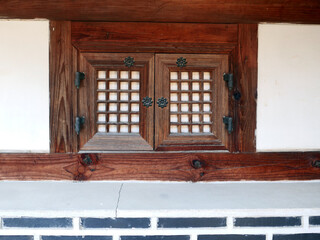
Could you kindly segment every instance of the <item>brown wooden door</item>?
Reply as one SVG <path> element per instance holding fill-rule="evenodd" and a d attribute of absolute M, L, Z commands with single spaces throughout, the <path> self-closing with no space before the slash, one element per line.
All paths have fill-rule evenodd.
<path fill-rule="evenodd" d="M 222 121 L 223 116 L 229 115 L 228 102 L 228 90 L 223 80 L 223 74 L 228 72 L 228 55 L 200 54 L 156 54 L 155 95 L 155 101 L 168 102 L 167 106 L 155 106 L 155 150 L 209 150 L 228 149 L 229 141 L 229 137 Z M 183 61 L 187 64 L 182 67 L 177 66 L 179 62 Z"/>
<path fill-rule="evenodd" d="M 87 151 L 119 151 L 142 150 L 152 150 L 154 143 L 154 104 L 151 106 L 146 106 L 142 104 L 142 99 L 148 97 L 154 100 L 154 54 L 111 53 L 80 53 L 80 58 L 79 71 L 86 73 L 86 78 L 79 90 L 79 116 L 85 116 L 85 124 L 79 135 L 80 150 Z M 132 66 L 126 66 L 124 62 L 127 57 L 130 57 L 134 62 Z"/>

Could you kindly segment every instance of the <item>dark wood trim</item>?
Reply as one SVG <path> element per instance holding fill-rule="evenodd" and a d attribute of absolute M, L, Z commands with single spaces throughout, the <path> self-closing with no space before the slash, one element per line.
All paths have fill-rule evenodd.
<path fill-rule="evenodd" d="M 40 18 L 44 18 L 52 20 L 97 21 L 132 22 L 183 22 L 206 23 L 248 23 L 271 22 L 309 23 L 320 24 L 320 4 L 319 0 L 292 0 L 288 1 L 284 0 L 209 0 L 185 1 L 167 0 L 149 1 L 145 0 L 125 1 L 103 0 L 88 1 L 86 0 L 65 0 L 57 1 L 35 0 L 7 0 L 1 2 L 0 9 L 0 18 L 21 18 L 25 19 Z"/>
<path fill-rule="evenodd" d="M 237 130 L 234 136 L 239 138 L 235 141 L 237 145 L 237 150 L 241 152 L 256 152 L 256 139 L 255 135 L 256 125 L 256 111 L 257 89 L 257 73 L 258 65 L 257 67 L 258 45 L 258 26 L 255 24 L 239 24 L 238 35 L 238 44 L 236 56 L 235 72 L 236 88 L 234 92 L 238 91 L 241 95 L 240 101 L 236 101 L 236 113 L 235 111 L 237 126 Z"/>
<path fill-rule="evenodd" d="M 76 66 L 76 60 L 73 56 L 77 51 L 72 47 L 70 34 L 71 30 L 71 22 L 56 22 L 52 21 L 50 24 L 50 70 L 49 76 L 50 92 L 50 150 L 57 153 L 77 151 L 77 138 L 74 132 L 74 120 L 77 110 L 77 92 L 75 91 L 74 78 L 74 74 Z"/>
<path fill-rule="evenodd" d="M 320 161 L 320 152 L 273 153 L 249 153 L 245 154 L 215 153 L 167 153 L 160 152 L 156 153 L 130 153 L 90 154 L 92 165 L 86 165 L 83 160 L 86 155 L 76 154 L 0 154 L 0 180 L 159 180 L 182 181 L 221 181 L 232 180 L 236 181 L 245 180 L 301 180 L 320 179 L 320 169 L 312 166 L 315 161 Z M 196 169 L 192 166 L 192 160 L 199 160 L 202 164 L 202 168 Z"/>

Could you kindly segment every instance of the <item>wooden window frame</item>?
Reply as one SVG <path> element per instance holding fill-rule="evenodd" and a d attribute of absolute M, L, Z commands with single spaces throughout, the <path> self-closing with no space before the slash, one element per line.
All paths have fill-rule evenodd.
<path fill-rule="evenodd" d="M 113 53 L 137 52 L 148 53 L 215 54 L 227 54 L 229 59 L 229 70 L 235 74 L 235 85 L 233 90 L 229 92 L 229 112 L 234 118 L 235 125 L 232 139 L 233 145 L 228 149 L 232 152 L 255 152 L 256 104 L 257 78 L 257 24 L 199 24 L 177 23 L 121 23 L 85 22 L 51 22 L 50 60 L 51 72 L 50 78 L 51 122 L 51 153 L 78 152 L 80 139 L 75 133 L 72 118 L 79 114 L 79 93 L 73 86 L 74 73 L 79 69 L 78 60 L 82 54 L 100 52 Z M 235 100 L 232 96 L 237 92 L 241 93 L 241 100 Z M 58 71 L 64 68 L 64 72 Z M 58 125 L 63 122 L 64 126 Z"/>

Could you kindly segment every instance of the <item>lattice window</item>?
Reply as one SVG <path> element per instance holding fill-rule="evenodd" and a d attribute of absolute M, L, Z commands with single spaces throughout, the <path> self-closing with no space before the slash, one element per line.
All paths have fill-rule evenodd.
<path fill-rule="evenodd" d="M 97 126 L 98 132 L 102 133 L 119 134 L 123 133 L 128 134 L 135 134 L 139 133 L 139 123 L 140 83 L 140 71 L 120 70 L 114 70 L 102 69 L 97 72 L 97 85 L 98 89 L 97 100 Z"/>
<path fill-rule="evenodd" d="M 170 71 L 170 133 L 175 134 L 194 134 L 213 133 L 212 128 L 213 120 L 212 116 L 213 90 L 213 86 L 212 71 L 191 71 L 180 70 L 176 71 Z"/>

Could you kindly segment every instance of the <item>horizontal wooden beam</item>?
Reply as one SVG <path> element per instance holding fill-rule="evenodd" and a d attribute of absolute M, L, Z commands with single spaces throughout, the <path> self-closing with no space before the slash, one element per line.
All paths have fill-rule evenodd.
<path fill-rule="evenodd" d="M 84 154 L 0 154 L 0 180 L 159 180 L 182 181 L 220 181 L 233 180 L 237 181 L 242 180 L 301 180 L 320 179 L 320 168 L 314 165 L 320 161 L 320 152 L 296 153 L 241 153 L 237 154 L 223 153 L 178 153 L 161 152 L 157 153 L 132 153 L 90 154 L 87 156 Z M 195 168 L 193 163 L 194 159 L 200 161 L 201 168 Z"/>
<path fill-rule="evenodd" d="M 63 0 L 58 1 L 36 0 L 7 0 L 0 3 L 0 18 L 21 18 L 25 19 L 40 18 L 55 20 L 90 21 L 111 21 L 126 22 L 130 21 L 139 22 L 178 22 L 211 23 L 247 23 L 270 22 L 311 23 L 320 23 L 320 0 L 222 0 L 192 0 L 188 1 L 168 0 L 159 0 L 155 1 L 143 0 L 136 0 L 132 1 L 126 0 Z"/>

